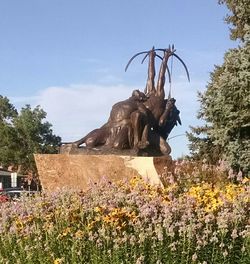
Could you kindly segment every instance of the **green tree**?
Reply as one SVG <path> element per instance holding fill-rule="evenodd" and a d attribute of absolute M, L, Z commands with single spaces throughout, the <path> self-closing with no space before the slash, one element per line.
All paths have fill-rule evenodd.
<path fill-rule="evenodd" d="M 240 168 L 246 171 L 250 171 L 250 82 L 250 54 L 249 29 L 249 1 L 240 0 L 234 1 L 226 0 L 219 3 L 226 3 L 229 8 L 233 13 L 227 17 L 227 22 L 233 23 L 234 27 L 231 31 L 232 38 L 240 38 L 242 42 L 241 46 L 237 48 L 229 50 L 224 57 L 224 63 L 220 66 L 216 66 L 210 77 L 206 90 L 203 94 L 199 93 L 198 97 L 201 105 L 198 118 L 205 121 L 204 127 L 192 127 L 188 137 L 190 141 L 190 148 L 192 156 L 197 159 L 201 159 L 205 158 L 209 161 L 214 163 L 217 159 L 226 159 L 232 167 L 238 169 Z M 240 6 L 237 9 L 236 3 Z M 245 16 L 248 11 L 248 17 Z"/>
<path fill-rule="evenodd" d="M 203 125 L 205 126 L 193 127 L 191 126 L 192 133 L 187 133 L 188 138 L 190 143 L 189 146 L 190 151 L 192 159 L 197 160 L 205 160 L 210 164 L 217 164 L 218 161 L 221 157 L 221 146 L 219 145 L 214 145 L 213 142 L 213 138 L 208 136 L 206 132 L 210 129 L 207 125 Z"/>
<path fill-rule="evenodd" d="M 15 113 L 4 118 L 4 121 L 0 130 L 0 164 L 7 166 L 10 165 L 17 165 L 24 173 L 29 171 L 36 172 L 36 168 L 33 154 L 38 153 L 57 153 L 61 138 L 54 135 L 50 123 L 44 120 L 46 117 L 46 112 L 38 106 L 33 109 L 28 105 L 21 109 L 19 114 L 6 98 L 8 103 L 6 109 L 6 113 Z M 2 110 L 0 104 L 0 112 Z"/>
<path fill-rule="evenodd" d="M 50 154 L 57 153 L 59 145 L 61 141 L 60 137 L 54 135 L 52 129 L 51 130 L 52 125 L 48 122 L 42 122 L 46 117 L 46 112 L 38 106 L 33 109 L 31 109 L 30 105 L 27 105 L 23 108 L 22 108 L 18 116 L 14 120 L 14 126 L 16 131 L 17 137 L 19 144 L 19 149 L 17 152 L 17 156 L 18 164 L 22 166 L 24 171 L 30 170 L 35 171 L 35 165 L 34 158 L 33 154 L 38 153 L 45 153 Z"/>
<path fill-rule="evenodd" d="M 15 117 L 18 115 L 17 111 L 14 106 L 10 103 L 8 98 L 1 95 L 0 96 L 0 122 L 5 124 L 9 122 Z"/>
<path fill-rule="evenodd" d="M 231 33 L 230 36 L 232 40 L 241 39 L 242 41 L 246 40 L 247 35 L 249 38 L 250 22 L 250 7 L 249 0 L 218 0 L 219 4 L 224 4 L 228 7 L 227 8 L 232 12 L 226 16 L 225 20 L 227 23 L 232 25 L 232 28 L 230 28 Z"/>
<path fill-rule="evenodd" d="M 16 141 L 16 132 L 13 126 L 13 122 L 14 118 L 16 118 L 18 114 L 17 111 L 14 106 L 10 103 L 8 98 L 0 95 L 0 165 L 11 165 L 16 163 L 16 159 L 15 152 L 14 150 L 17 148 Z"/>

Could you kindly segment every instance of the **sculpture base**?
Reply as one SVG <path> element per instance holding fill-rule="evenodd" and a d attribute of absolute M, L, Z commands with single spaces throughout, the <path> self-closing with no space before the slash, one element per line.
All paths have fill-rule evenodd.
<path fill-rule="evenodd" d="M 104 178 L 110 181 L 128 180 L 136 176 L 141 176 L 143 179 L 151 184 L 163 186 L 162 185 L 159 174 L 160 176 L 166 167 L 168 168 L 172 167 L 172 160 L 170 156 L 154 157 L 121 156 L 113 155 L 80 155 L 58 154 L 34 154 L 39 176 L 43 189 L 50 191 L 53 191 L 58 188 L 67 187 L 82 190 L 88 189 L 89 184 L 97 182 Z"/>

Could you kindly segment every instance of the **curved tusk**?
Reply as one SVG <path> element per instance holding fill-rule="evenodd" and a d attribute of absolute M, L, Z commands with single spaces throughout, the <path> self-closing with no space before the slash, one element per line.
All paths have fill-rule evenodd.
<path fill-rule="evenodd" d="M 181 62 L 185 69 L 187 76 L 189 82 L 190 82 L 190 78 L 189 74 L 188 69 L 184 62 L 179 56 L 174 53 L 171 55 L 174 56 Z"/>
<path fill-rule="evenodd" d="M 149 53 L 147 54 L 146 54 L 141 63 L 142 65 L 147 57 L 148 55 L 149 57 Z M 156 54 L 156 57 L 160 58 L 162 60 L 164 59 L 160 56 L 161 55 Z"/>
<path fill-rule="evenodd" d="M 168 75 L 169 83 L 171 83 L 171 76 L 170 71 L 168 65 L 166 68 Z"/>
<path fill-rule="evenodd" d="M 167 48 L 163 49 L 159 48 L 154 50 L 161 51 L 166 52 L 164 51 L 169 50 Z"/>
<path fill-rule="evenodd" d="M 130 59 L 125 68 L 125 70 L 126 72 L 128 68 L 131 62 L 132 62 L 134 58 L 142 54 L 147 53 L 147 54 L 151 51 L 143 51 L 145 52 L 140 52 L 136 54 Z"/>
<path fill-rule="evenodd" d="M 144 57 L 141 63 L 142 65 L 147 57 L 148 55 L 149 57 L 150 50 Z"/>

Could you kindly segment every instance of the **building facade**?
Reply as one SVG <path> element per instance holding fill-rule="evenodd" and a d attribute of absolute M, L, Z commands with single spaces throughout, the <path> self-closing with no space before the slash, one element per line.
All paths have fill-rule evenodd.
<path fill-rule="evenodd" d="M 3 170 L 0 169 L 0 189 L 2 189 L 14 187 L 22 187 L 27 177 L 26 176 L 17 174 L 16 177 L 11 176 L 12 174 L 11 172 Z"/>

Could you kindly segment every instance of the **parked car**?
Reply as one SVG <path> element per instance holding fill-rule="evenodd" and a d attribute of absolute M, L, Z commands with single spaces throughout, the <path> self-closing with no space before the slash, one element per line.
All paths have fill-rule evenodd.
<path fill-rule="evenodd" d="M 10 199 L 9 198 L 3 190 L 0 190 L 0 203 L 5 202 L 6 202 Z"/>
<path fill-rule="evenodd" d="M 31 191 L 25 190 L 22 188 L 17 187 L 15 188 L 6 188 L 3 190 L 2 191 L 2 195 L 3 195 L 9 199 L 7 200 L 19 199 L 22 195 L 25 196 L 29 196 L 34 195 L 38 193 L 37 191 Z"/>

